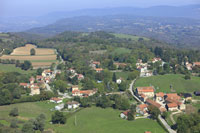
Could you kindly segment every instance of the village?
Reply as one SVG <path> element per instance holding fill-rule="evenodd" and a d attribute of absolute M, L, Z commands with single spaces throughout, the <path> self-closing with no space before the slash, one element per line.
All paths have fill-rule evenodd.
<path fill-rule="evenodd" d="M 137 102 L 136 107 L 135 119 L 145 118 L 147 119 L 151 118 L 151 114 L 149 111 L 148 106 L 152 106 L 158 109 L 162 114 L 165 112 L 180 113 L 184 113 L 186 109 L 186 103 L 192 100 L 192 93 L 185 93 L 181 96 L 176 93 L 171 93 L 157 92 L 157 88 L 153 86 L 148 86 L 134 87 L 133 83 L 130 87 L 129 91 L 133 92 L 133 97 L 135 97 Z M 52 97 L 49 101 L 49 103 L 54 103 L 55 107 L 50 110 L 52 111 L 71 112 L 75 112 L 79 110 L 82 106 L 80 102 L 73 100 L 76 97 L 85 98 L 92 96 L 98 92 L 98 88 L 94 88 L 89 90 L 82 90 L 80 85 L 69 84 L 69 88 L 67 93 L 62 93 L 58 91 L 58 97 Z M 51 83 L 55 80 L 56 76 L 62 73 L 62 71 L 57 69 L 53 71 L 49 69 L 44 69 L 41 75 L 36 75 L 36 77 L 32 77 L 29 79 L 29 83 L 20 83 L 20 86 L 30 89 L 30 95 L 39 95 L 42 90 L 52 91 L 51 87 Z M 138 60 L 136 64 L 136 68 L 140 73 L 139 77 L 149 77 L 154 76 L 156 72 L 151 69 L 148 69 L 152 64 L 159 63 L 159 66 L 163 67 L 165 63 L 161 58 L 154 58 L 150 61 L 144 64 L 142 60 Z M 84 75 L 76 72 L 75 68 L 69 68 L 65 71 L 69 74 L 69 79 L 74 80 L 76 77 L 79 82 L 85 79 Z M 89 66 L 97 73 L 102 73 L 104 69 L 100 67 L 101 65 L 100 61 L 95 61 L 91 60 Z M 187 61 L 184 65 L 189 71 L 196 66 L 200 66 L 200 63 L 196 62 L 190 65 Z M 115 69 L 124 68 L 128 65 L 125 63 L 114 62 L 113 64 L 117 68 Z M 119 115 L 121 118 L 127 120 L 130 109 L 122 112 Z M 115 80 L 116 84 L 120 85 L 124 81 L 121 77 Z M 112 93 L 107 93 L 107 95 L 116 94 L 120 95 L 125 93 L 110 92 Z M 196 91 L 193 93 L 198 96 L 200 92 Z M 97 83 L 102 83 L 102 81 L 98 80 Z"/>

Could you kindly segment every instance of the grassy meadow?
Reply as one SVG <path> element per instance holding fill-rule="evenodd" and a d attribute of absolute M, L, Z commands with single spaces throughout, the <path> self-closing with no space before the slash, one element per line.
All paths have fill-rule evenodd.
<path fill-rule="evenodd" d="M 37 70 L 30 70 L 26 71 L 21 69 L 22 68 L 15 67 L 15 65 L 11 64 L 0 64 L 0 72 L 18 72 L 24 74 L 28 74 L 37 72 L 35 71 Z"/>
<path fill-rule="evenodd" d="M 184 75 L 176 74 L 170 74 L 168 75 L 160 75 L 156 76 L 148 77 L 141 78 L 137 80 L 134 87 L 144 86 L 148 86 L 152 85 L 156 88 L 156 92 L 164 92 L 168 93 L 171 92 L 170 85 L 172 85 L 174 91 L 178 93 L 183 92 L 189 92 L 191 93 L 197 90 L 200 90 L 200 77 L 191 77 L 191 80 L 186 80 L 184 79 Z"/>
<path fill-rule="evenodd" d="M 139 119 L 134 121 L 130 121 L 124 120 L 119 117 L 120 112 L 119 110 L 115 110 L 111 108 L 104 109 L 95 107 L 87 108 L 83 109 L 78 112 L 74 114 L 65 113 L 67 116 L 67 123 L 64 125 L 54 125 L 50 124 L 51 116 L 52 112 L 49 110 L 55 106 L 55 104 L 45 101 L 43 102 L 23 103 L 10 105 L 6 106 L 0 106 L 0 122 L 3 124 L 9 125 L 8 124 L 12 118 L 8 116 L 10 110 L 15 107 L 18 107 L 19 111 L 19 115 L 18 119 L 19 119 L 25 122 L 26 121 L 31 118 L 37 117 L 40 113 L 44 113 L 47 117 L 45 130 L 46 129 L 52 130 L 57 133 L 107 133 L 120 133 L 124 132 L 129 133 L 143 133 L 146 131 L 165 133 L 164 129 L 159 125 L 156 121 L 148 119 Z M 76 119 L 77 125 L 75 125 L 75 117 L 76 115 Z M 20 128 L 22 125 L 21 123 Z"/>

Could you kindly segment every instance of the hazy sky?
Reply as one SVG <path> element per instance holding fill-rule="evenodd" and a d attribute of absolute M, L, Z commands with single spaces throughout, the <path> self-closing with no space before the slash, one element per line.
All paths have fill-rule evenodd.
<path fill-rule="evenodd" d="M 0 16 L 38 16 L 46 14 L 50 12 L 59 11 L 65 11 L 81 9 L 88 8 L 96 8 L 115 7 L 125 6 L 140 7 L 146 7 L 158 5 L 172 5 L 176 6 L 192 4 L 200 4 L 200 0 L 0 0 Z"/>

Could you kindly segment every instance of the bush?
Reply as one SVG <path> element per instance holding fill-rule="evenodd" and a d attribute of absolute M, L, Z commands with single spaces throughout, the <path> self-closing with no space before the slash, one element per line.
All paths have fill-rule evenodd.
<path fill-rule="evenodd" d="M 18 121 L 15 119 L 11 121 L 10 127 L 13 128 L 17 128 L 20 127 L 16 124 L 18 124 Z"/>
<path fill-rule="evenodd" d="M 18 112 L 18 108 L 14 108 L 10 111 L 9 115 L 15 117 L 19 115 Z"/>
<path fill-rule="evenodd" d="M 52 116 L 52 120 L 51 120 L 53 124 L 65 124 L 66 122 L 66 116 L 64 116 L 63 112 L 56 111 Z"/>

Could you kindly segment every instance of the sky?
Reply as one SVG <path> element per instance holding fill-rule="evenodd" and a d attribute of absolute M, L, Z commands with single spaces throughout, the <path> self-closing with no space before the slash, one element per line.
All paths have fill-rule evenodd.
<path fill-rule="evenodd" d="M 195 4 L 200 4 L 200 0 L 0 0 L 0 16 L 8 17 L 27 16 L 41 16 L 52 12 L 59 11 L 69 11 L 81 9 L 92 8 L 100 8 L 119 7 L 123 7 L 127 6 L 132 7 L 147 7 L 161 5 L 168 5 L 177 6 Z"/>

